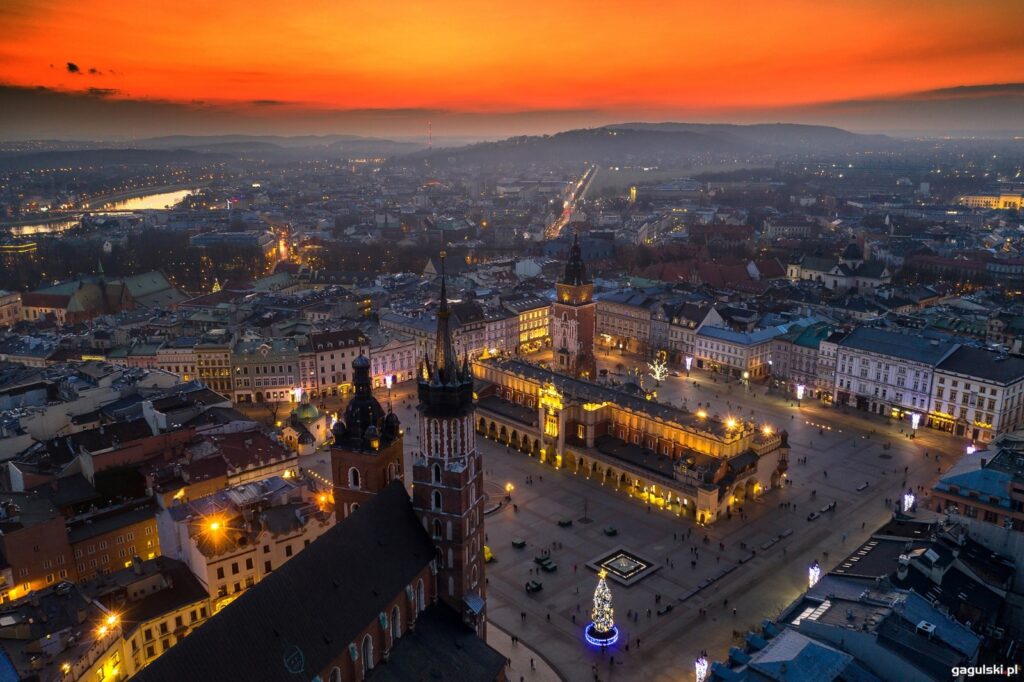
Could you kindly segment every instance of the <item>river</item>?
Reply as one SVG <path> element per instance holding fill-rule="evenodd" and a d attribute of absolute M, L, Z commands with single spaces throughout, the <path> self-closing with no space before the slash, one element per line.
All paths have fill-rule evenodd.
<path fill-rule="evenodd" d="M 101 214 L 105 211 L 127 211 L 158 210 L 172 208 L 197 190 L 191 189 L 173 191 L 150 194 L 113 201 L 103 205 L 101 209 L 89 211 L 93 214 Z M 77 217 L 72 219 L 57 219 L 47 222 L 17 225 L 1 228 L 9 230 L 12 236 L 28 236 L 42 234 L 60 233 L 78 226 L 81 219 Z"/>

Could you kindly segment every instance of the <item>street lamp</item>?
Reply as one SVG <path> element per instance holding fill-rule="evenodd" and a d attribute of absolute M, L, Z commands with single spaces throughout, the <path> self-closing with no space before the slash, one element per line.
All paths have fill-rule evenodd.
<path fill-rule="evenodd" d="M 919 428 L 921 417 L 922 416 L 918 413 L 915 412 L 911 414 L 911 421 L 912 431 L 911 438 L 915 438 L 917 429 Z"/>
<path fill-rule="evenodd" d="M 816 559 L 808 568 L 808 579 L 809 589 L 813 588 L 817 584 L 820 579 L 821 573 L 820 567 Z"/>
<path fill-rule="evenodd" d="M 693 360 L 693 356 L 685 356 L 685 366 L 688 378 L 690 376 L 690 372 Z"/>
<path fill-rule="evenodd" d="M 695 676 L 696 682 L 706 682 L 709 666 L 707 658 L 702 655 L 694 661 L 695 671 Z"/>
<path fill-rule="evenodd" d="M 903 512 L 907 512 L 911 510 L 914 506 L 916 502 L 916 498 L 912 490 L 908 490 L 903 494 L 902 507 Z"/>
<path fill-rule="evenodd" d="M 509 482 L 505 484 L 506 500 L 511 501 L 514 488 L 513 483 Z"/>
<path fill-rule="evenodd" d="M 972 443 L 966 447 L 966 453 L 969 455 L 973 454 L 976 452 L 976 448 L 974 444 Z"/>
<path fill-rule="evenodd" d="M 798 408 L 804 396 L 805 388 L 806 388 L 804 384 L 796 384 L 796 393 L 798 404 Z"/>

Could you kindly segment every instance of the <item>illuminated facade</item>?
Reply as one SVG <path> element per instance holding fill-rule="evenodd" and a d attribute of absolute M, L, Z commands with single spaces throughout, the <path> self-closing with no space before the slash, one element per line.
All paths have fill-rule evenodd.
<path fill-rule="evenodd" d="M 958 203 L 971 208 L 975 208 L 995 210 L 1020 210 L 1024 205 L 1024 192 L 998 192 L 1000 193 L 965 195 L 958 197 Z"/>
<path fill-rule="evenodd" d="M 556 367 L 561 371 L 572 376 L 596 378 L 596 360 L 594 356 L 594 342 L 596 330 L 596 309 L 593 297 L 593 284 L 587 276 L 582 257 L 577 233 L 574 238 L 563 276 L 556 284 L 556 298 L 551 309 L 551 335 Z"/>
<path fill-rule="evenodd" d="M 581 379 L 566 376 L 523 361 L 488 359 L 473 364 L 480 397 L 475 425 L 477 433 L 506 444 L 557 468 L 566 468 L 637 497 L 659 508 L 705 523 L 713 522 L 746 500 L 782 484 L 788 464 L 788 446 L 786 433 L 734 418 L 692 413 Z"/>
<path fill-rule="evenodd" d="M 183 561 L 209 593 L 214 614 L 280 566 L 329 529 L 335 523 L 327 500 L 321 501 L 310 486 L 273 477 L 228 488 L 207 496 L 172 506 L 158 514 L 157 522 L 163 555 Z"/>

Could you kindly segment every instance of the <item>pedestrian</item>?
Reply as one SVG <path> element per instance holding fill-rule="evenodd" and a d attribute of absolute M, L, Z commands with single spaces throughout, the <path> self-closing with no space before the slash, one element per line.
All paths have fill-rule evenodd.
<path fill-rule="evenodd" d="M 737 610 L 735 607 L 732 609 L 732 613 L 734 617 L 737 615 Z"/>
<path fill-rule="evenodd" d="M 639 649 L 640 647 L 640 639 L 638 636 L 636 643 L 636 648 Z"/>
<path fill-rule="evenodd" d="M 521 613 L 521 621 L 524 622 L 525 622 L 526 618 L 526 613 L 527 612 L 523 611 Z"/>
<path fill-rule="evenodd" d="M 536 670 L 536 668 L 534 658 L 531 657 L 530 662 L 531 671 L 532 670 Z"/>

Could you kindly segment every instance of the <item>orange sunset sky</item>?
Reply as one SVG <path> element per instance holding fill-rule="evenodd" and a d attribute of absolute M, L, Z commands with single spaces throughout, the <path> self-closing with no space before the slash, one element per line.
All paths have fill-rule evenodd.
<path fill-rule="evenodd" d="M 110 0 L 1 0 L 0 9 L 0 86 L 47 89 L 107 98 L 236 107 L 273 107 L 289 110 L 429 109 L 476 113 L 584 110 L 611 112 L 623 120 L 640 115 L 707 117 L 868 98 L 891 98 L 940 88 L 1024 82 L 1024 1 L 921 0 L 670 2 L 538 1 L 490 2 L 383 0 L 368 2 L 301 0 L 283 2 L 185 0 L 121 2 Z"/>

